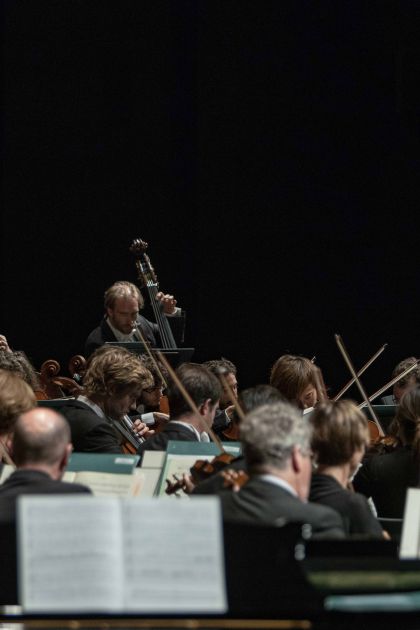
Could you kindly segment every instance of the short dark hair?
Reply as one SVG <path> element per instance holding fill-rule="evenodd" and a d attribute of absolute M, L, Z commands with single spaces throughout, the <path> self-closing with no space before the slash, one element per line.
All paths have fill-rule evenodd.
<path fill-rule="evenodd" d="M 221 371 L 225 370 L 226 373 L 233 373 L 236 377 L 237 371 L 236 366 L 229 360 L 223 357 L 221 359 L 213 360 L 209 360 L 201 364 L 205 367 L 211 372 L 217 376 Z"/>
<path fill-rule="evenodd" d="M 261 384 L 254 387 L 248 388 L 241 392 L 238 397 L 238 403 L 245 414 L 250 412 L 262 405 L 271 404 L 283 401 L 286 401 L 285 397 L 275 388 L 269 385 Z M 234 419 L 237 424 L 241 423 L 235 408 L 233 414 Z"/>
<path fill-rule="evenodd" d="M 219 380 L 207 369 L 202 365 L 195 363 L 182 363 L 176 370 L 176 374 L 179 380 L 191 397 L 196 406 L 200 407 L 207 399 L 214 405 L 220 399 L 221 393 L 221 386 Z M 173 419 L 185 414 L 193 412 L 185 399 L 177 385 L 171 379 L 168 389 L 168 399 L 171 417 Z"/>
<path fill-rule="evenodd" d="M 416 357 L 408 357 L 397 364 L 392 373 L 392 378 L 394 378 L 400 374 L 402 374 L 404 371 L 417 362 Z M 414 376 L 416 383 L 420 384 L 420 363 L 415 368 L 404 377 L 397 382 L 396 385 L 401 388 L 406 386 L 409 382 L 412 376 Z"/>

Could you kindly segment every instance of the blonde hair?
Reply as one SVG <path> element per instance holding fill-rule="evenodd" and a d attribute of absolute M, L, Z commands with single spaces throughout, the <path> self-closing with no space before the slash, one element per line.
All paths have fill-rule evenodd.
<path fill-rule="evenodd" d="M 106 397 L 112 394 L 119 396 L 124 395 L 126 391 L 137 388 L 142 391 L 145 388 L 153 386 L 153 377 L 149 370 L 141 363 L 139 357 L 122 348 L 110 346 L 103 346 L 94 352 L 88 360 L 87 367 L 83 380 L 84 392 L 87 396 L 92 395 Z"/>
<path fill-rule="evenodd" d="M 344 464 L 349 462 L 355 452 L 366 447 L 369 442 L 369 434 L 367 418 L 359 408 L 352 402 L 348 400 L 340 400 L 336 402 L 328 402 L 320 403 L 311 414 L 311 423 L 313 427 L 312 446 L 318 464 L 328 466 L 335 466 Z"/>
<path fill-rule="evenodd" d="M 35 394 L 28 384 L 23 380 L 19 374 L 5 370 L 0 369 L 0 435 L 8 434 L 12 431 L 19 415 L 35 407 L 36 403 Z"/>
<path fill-rule="evenodd" d="M 137 300 L 139 310 L 143 309 L 144 303 L 143 297 L 137 286 L 127 281 L 117 281 L 112 286 L 107 289 L 104 295 L 104 303 L 105 309 L 114 307 L 115 300 L 119 298 L 133 298 Z"/>

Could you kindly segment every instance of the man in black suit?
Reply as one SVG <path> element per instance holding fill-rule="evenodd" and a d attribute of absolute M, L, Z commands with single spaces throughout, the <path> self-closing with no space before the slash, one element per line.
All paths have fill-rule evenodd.
<path fill-rule="evenodd" d="M 25 494 L 45 494 L 90 493 L 88 488 L 79 484 L 66 483 L 61 480 L 67 465 L 72 449 L 72 445 L 70 441 L 70 429 L 65 419 L 52 409 L 44 408 L 36 408 L 22 414 L 17 420 L 9 445 L 11 456 L 17 468 L 0 487 L 0 499 L 8 498 L 14 500 L 19 496 Z"/>
<path fill-rule="evenodd" d="M 169 440 L 192 441 L 209 441 L 206 429 L 212 427 L 216 410 L 218 405 L 221 393 L 221 387 L 217 377 L 201 365 L 193 363 L 184 363 L 177 368 L 176 373 L 181 383 L 197 407 L 199 414 L 193 412 L 176 384 L 170 383 L 168 391 L 168 399 L 171 418 L 162 431 L 144 442 L 138 450 L 139 453 L 148 450 L 154 450 L 165 451 Z"/>
<path fill-rule="evenodd" d="M 104 304 L 106 314 L 100 325 L 89 334 L 85 344 L 85 356 L 90 356 L 94 350 L 108 342 L 127 341 L 142 341 L 142 337 L 153 346 L 157 345 L 156 337 L 160 333 L 157 325 L 138 313 L 144 307 L 144 300 L 137 286 L 127 281 L 118 281 L 105 291 Z M 177 343 L 182 343 L 183 339 L 185 320 L 180 308 L 176 306 L 176 301 L 172 295 L 159 292 L 156 296 L 157 301 L 161 303 L 164 315 L 171 318 L 173 332 Z M 141 331 L 141 337 L 138 333 L 137 328 Z"/>
<path fill-rule="evenodd" d="M 153 386 L 153 377 L 137 356 L 122 348 L 110 346 L 105 346 L 96 350 L 89 360 L 83 380 L 83 395 L 79 395 L 77 399 L 65 401 L 59 410 L 69 422 L 74 450 L 78 452 L 122 453 L 122 442 L 126 441 L 122 433 L 127 430 L 124 424 L 130 411 L 135 410 L 143 389 Z M 149 432 L 147 426 L 138 419 L 133 424 L 133 431 L 127 434 L 140 443 Z"/>
<path fill-rule="evenodd" d="M 250 479 L 238 492 L 223 492 L 219 495 L 221 499 L 224 521 L 255 522 L 280 525 L 290 522 L 310 524 L 313 536 L 320 538 L 344 538 L 343 520 L 334 510 L 328 507 L 307 502 L 310 485 L 312 467 L 310 445 L 311 429 L 307 419 L 296 409 L 286 402 L 279 402 L 271 405 L 265 405 L 248 414 L 241 423 L 241 438 Z"/>

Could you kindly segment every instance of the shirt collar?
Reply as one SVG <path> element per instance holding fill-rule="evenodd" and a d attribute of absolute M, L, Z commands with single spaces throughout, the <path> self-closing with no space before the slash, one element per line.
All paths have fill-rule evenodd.
<path fill-rule="evenodd" d="M 262 475 L 258 475 L 258 478 L 269 483 L 276 485 L 282 488 L 294 496 L 298 497 L 296 490 L 287 482 L 283 479 L 274 475 L 270 474 L 264 474 Z"/>
<path fill-rule="evenodd" d="M 106 416 L 103 410 L 95 403 L 85 396 L 83 395 L 79 395 L 77 399 L 79 401 L 83 403 L 89 407 L 95 414 L 102 418 L 106 419 Z"/>

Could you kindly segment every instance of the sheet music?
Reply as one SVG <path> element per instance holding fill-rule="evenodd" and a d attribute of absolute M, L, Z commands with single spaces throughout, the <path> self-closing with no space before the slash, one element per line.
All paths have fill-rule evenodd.
<path fill-rule="evenodd" d="M 157 468 L 161 469 L 165 462 L 166 455 L 166 451 L 149 451 L 145 450 L 143 454 L 141 465 L 141 467 L 150 468 Z"/>
<path fill-rule="evenodd" d="M 95 496 L 102 497 L 114 496 L 118 497 L 139 496 L 143 482 L 136 476 L 132 475 L 108 473 L 92 472 L 86 472 L 69 472 L 64 474 L 63 480 L 82 484 L 88 486 Z"/>
<path fill-rule="evenodd" d="M 161 473 L 161 469 L 155 468 L 138 468 L 134 471 L 134 475 L 139 478 L 140 482 L 140 487 L 138 495 L 135 495 L 142 498 L 155 496 L 157 489 Z"/>
<path fill-rule="evenodd" d="M 73 495 L 25 496 L 18 499 L 18 522 L 20 599 L 25 611 L 39 612 L 43 611 L 58 612 L 74 611 L 87 612 L 120 610 L 122 606 L 123 564 L 121 550 L 122 531 L 119 504 L 115 499 Z"/>
<path fill-rule="evenodd" d="M 184 473 L 190 474 L 190 469 L 195 463 L 199 459 L 210 461 L 214 458 L 214 455 L 184 455 L 168 453 L 166 457 L 166 462 L 163 470 L 161 484 L 159 490 L 159 496 L 165 496 L 166 484 L 166 479 L 173 481 L 177 478 L 181 478 Z M 190 498 L 187 494 L 181 492 L 175 499 L 182 498 Z"/>
<path fill-rule="evenodd" d="M 419 558 L 420 556 L 420 489 L 414 488 L 409 488 L 406 495 L 406 500 L 404 514 L 403 525 L 400 549 L 400 559 Z"/>
<path fill-rule="evenodd" d="M 219 500 L 214 497 L 197 498 L 193 501 L 175 503 L 169 499 L 145 499 L 141 502 L 123 500 L 124 527 L 125 585 L 125 610 L 133 612 L 163 613 L 198 612 L 225 612 L 227 604 L 225 592 L 221 512 Z"/>

